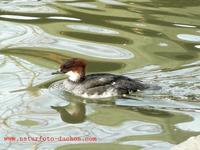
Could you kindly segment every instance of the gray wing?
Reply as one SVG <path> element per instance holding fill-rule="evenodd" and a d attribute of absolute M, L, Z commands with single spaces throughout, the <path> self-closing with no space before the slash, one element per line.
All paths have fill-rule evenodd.
<path fill-rule="evenodd" d="M 134 92 L 138 90 L 143 90 L 149 87 L 146 85 L 137 80 L 132 79 L 125 76 L 109 74 L 91 74 L 93 75 L 88 75 L 84 81 L 86 83 L 85 86 L 87 88 L 94 88 L 102 86 L 103 87 L 109 87 L 113 86 L 116 89 L 123 92 L 124 94 L 125 90 L 127 92 L 131 91 Z"/>
<path fill-rule="evenodd" d="M 123 76 L 121 76 L 114 82 L 117 84 L 114 84 L 115 88 L 117 88 L 119 92 L 121 91 L 123 93 L 136 92 L 138 90 L 143 90 L 147 88 L 147 86 L 139 81 L 137 80 L 131 79 L 127 77 Z"/>
<path fill-rule="evenodd" d="M 113 81 L 114 83 L 115 81 L 118 76 L 119 75 L 105 74 L 90 74 L 92 75 L 87 75 L 85 79 L 82 83 L 83 84 L 85 88 L 90 89 L 88 88 L 93 88 L 99 86 L 101 86 L 112 85 Z"/>

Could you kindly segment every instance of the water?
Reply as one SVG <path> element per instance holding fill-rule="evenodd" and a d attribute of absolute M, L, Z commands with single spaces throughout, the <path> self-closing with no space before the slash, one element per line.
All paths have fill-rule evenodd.
<path fill-rule="evenodd" d="M 0 114 L 0 136 L 1 149 L 36 149 L 40 150 L 49 149 L 100 149 L 104 148 L 117 149 L 168 149 L 174 145 L 183 141 L 191 136 L 199 134 L 200 130 L 199 124 L 200 98 L 200 63 L 199 58 L 200 40 L 199 1 L 190 1 L 184 0 L 180 1 L 144 0 L 134 0 L 130 1 L 120 0 L 74 1 L 66 0 L 1 0 L 0 5 L 0 75 L 1 80 L 0 89 L 0 101 L 1 105 Z M 147 83 L 162 87 L 162 89 L 139 92 L 127 99 L 114 98 L 102 100 L 93 100 L 81 99 L 65 93 L 55 88 L 48 88 L 53 82 L 63 78 L 62 76 L 52 76 L 51 72 L 55 71 L 63 60 L 74 57 L 85 58 L 88 62 L 87 72 L 91 73 L 96 72 L 107 72 L 126 75 L 132 78 L 140 79 Z M 47 141 L 43 142 L 33 141 L 5 141 L 4 137 L 41 137 L 39 136 L 56 138 L 70 136 L 96 138 L 96 141 Z"/>

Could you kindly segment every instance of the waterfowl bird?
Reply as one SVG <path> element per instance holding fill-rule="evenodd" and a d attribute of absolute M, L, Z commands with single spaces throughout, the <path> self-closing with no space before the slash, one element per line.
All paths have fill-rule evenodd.
<path fill-rule="evenodd" d="M 86 62 L 83 60 L 78 58 L 74 58 L 64 62 L 64 63 L 60 65 L 60 70 L 51 74 L 64 74 L 69 75 L 67 79 L 63 80 L 63 84 L 64 90 L 78 96 L 85 98 L 98 98 L 96 99 L 102 98 L 106 98 L 116 96 L 122 96 L 131 94 L 131 93 L 146 89 L 148 86 L 137 80 L 132 79 L 128 77 L 122 75 L 118 75 L 107 73 L 99 73 L 86 75 Z"/>

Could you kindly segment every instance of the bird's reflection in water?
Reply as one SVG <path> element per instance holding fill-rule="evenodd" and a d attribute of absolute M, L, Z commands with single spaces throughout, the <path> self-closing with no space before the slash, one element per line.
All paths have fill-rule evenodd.
<path fill-rule="evenodd" d="M 74 102 L 70 102 L 68 105 L 64 106 L 51 106 L 51 108 L 55 110 L 59 113 L 60 113 L 60 116 L 63 121 L 69 123 L 80 123 L 84 121 L 86 117 L 85 114 L 86 110 L 85 108 L 85 104 L 83 102 L 77 101 L 72 101 Z"/>
<path fill-rule="evenodd" d="M 100 105 L 104 105 L 122 109 L 134 111 L 144 115 L 152 116 L 156 116 L 161 117 L 159 116 L 166 117 L 173 117 L 173 114 L 170 113 L 165 110 L 166 109 L 162 110 L 160 107 L 159 111 L 156 107 L 154 108 L 147 106 L 148 107 L 130 106 L 125 106 L 118 104 L 115 103 L 116 98 L 100 100 L 94 100 L 84 99 L 70 94 L 63 91 L 60 91 L 59 96 L 63 97 L 61 98 L 68 101 L 69 103 L 68 105 L 62 106 L 51 106 L 51 108 L 55 110 L 59 113 L 62 120 L 67 123 L 81 123 L 85 121 L 87 116 L 86 115 L 86 104 L 94 103 Z M 136 100 L 138 99 L 133 99 Z"/>
<path fill-rule="evenodd" d="M 81 123 L 85 121 L 86 119 L 86 106 L 84 106 L 88 103 L 105 104 L 114 106 L 114 97 L 113 99 L 93 100 L 86 99 L 76 96 L 73 95 L 69 93 L 62 90 L 52 89 L 51 88 L 51 92 L 53 92 L 53 94 L 57 94 L 61 99 L 65 100 L 70 103 L 69 104 L 64 106 L 51 106 L 51 108 L 55 110 L 59 113 L 62 120 L 67 123 Z"/>

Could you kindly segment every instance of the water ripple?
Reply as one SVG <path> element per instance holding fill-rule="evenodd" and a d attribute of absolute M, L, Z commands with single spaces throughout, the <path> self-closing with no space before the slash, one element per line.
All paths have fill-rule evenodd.
<path fill-rule="evenodd" d="M 67 27 L 72 29 L 79 30 L 87 32 L 97 33 L 102 34 L 110 34 L 108 35 L 113 34 L 119 34 L 119 32 L 109 29 L 101 27 L 94 26 L 90 25 L 83 25 L 79 24 L 81 25 L 71 24 L 69 25 L 67 25 Z"/>
<path fill-rule="evenodd" d="M 49 3 L 55 1 L 53 0 L 44 0 L 40 1 L 34 0 L 20 0 L 22 1 L 17 0 L 14 0 L 10 1 L 6 1 L 8 2 L 2 1 L 0 3 L 0 10 L 14 12 L 22 12 L 31 13 L 29 12 L 34 13 L 50 13 L 57 12 L 57 10 L 50 7 L 46 6 L 46 3 Z"/>
<path fill-rule="evenodd" d="M 85 8 L 94 9 L 98 7 L 96 5 L 84 2 L 76 2 L 74 3 L 70 3 L 66 4 L 66 5 L 78 7 L 83 8 Z"/>
<path fill-rule="evenodd" d="M 162 128 L 159 125 L 151 123 L 147 123 L 139 121 L 126 121 L 128 122 L 124 122 L 121 126 L 117 127 L 111 127 L 95 125 L 91 131 L 100 141 L 106 141 L 104 142 L 113 141 L 113 138 L 116 139 L 123 137 L 134 135 L 145 135 L 158 134 L 162 132 Z"/>
<path fill-rule="evenodd" d="M 182 112 L 192 117 L 193 119 L 192 121 L 188 122 L 184 122 L 176 124 L 176 127 L 182 130 L 190 131 L 195 132 L 200 132 L 199 122 L 200 120 L 199 112 Z"/>
<path fill-rule="evenodd" d="M 35 131 L 35 132 L 46 131 L 50 130 L 57 129 L 62 126 L 64 125 L 60 123 L 60 119 L 58 115 L 59 114 L 28 114 L 22 115 L 19 114 L 11 116 L 6 119 L 6 124 L 12 129 L 18 130 L 26 132 Z M 27 120 L 30 122 L 36 122 L 32 125 L 30 125 L 26 123 L 26 119 Z M 22 123 L 18 123 L 20 122 L 24 122 L 24 124 Z"/>
<path fill-rule="evenodd" d="M 200 45 L 195 45 L 196 48 L 200 49 Z"/>
<path fill-rule="evenodd" d="M 75 40 L 58 37 L 45 33 L 43 30 L 36 26 L 30 25 L 26 25 L 14 24 L 6 22 L 0 22 L 0 29 L 4 29 L 0 31 L 0 33 L 6 36 L 4 36 L 0 38 L 1 46 L 1 48 L 5 48 L 28 47 L 35 47 L 56 49 L 64 51 L 73 52 L 93 57 L 108 59 L 129 59 L 135 56 L 134 55 L 134 54 L 127 50 L 119 47 L 115 47 L 110 45 L 92 43 L 90 42 L 86 42 Z"/>
<path fill-rule="evenodd" d="M 193 25 L 181 24 L 173 24 L 178 27 L 193 28 L 195 28 L 197 27 Z"/>
<path fill-rule="evenodd" d="M 123 6 L 127 4 L 126 3 L 120 2 L 116 0 L 97 0 L 99 1 L 106 4 L 115 5 Z"/>
<path fill-rule="evenodd" d="M 188 101 L 194 101 L 199 102 L 200 98 L 199 90 L 200 84 L 200 72 L 199 61 L 195 62 L 191 63 L 193 64 L 187 64 L 183 65 L 181 69 L 174 70 L 168 71 L 163 71 L 158 67 L 160 66 L 147 66 L 143 68 L 137 69 L 139 70 L 135 70 L 130 74 L 133 74 L 134 78 L 138 77 L 140 79 L 143 75 L 143 80 L 153 85 L 158 85 L 163 88 L 158 91 L 159 90 L 146 91 L 148 94 L 148 92 L 152 92 L 152 96 L 157 96 L 157 98 L 164 100 Z M 179 107 L 181 106 L 176 106 Z"/>
<path fill-rule="evenodd" d="M 188 34 L 178 34 L 177 37 L 182 40 L 190 42 L 200 42 L 200 36 L 196 35 Z"/>
<path fill-rule="evenodd" d="M 24 16 L 13 15 L 0 15 L 0 18 L 15 19 L 20 20 L 35 20 L 40 18 L 38 17 Z"/>
<path fill-rule="evenodd" d="M 60 20 L 65 20 L 76 21 L 80 21 L 81 19 L 69 17 L 57 16 L 49 16 L 51 17 L 47 17 L 47 19 L 51 19 Z"/>
<path fill-rule="evenodd" d="M 120 138 L 128 136 L 137 135 L 145 135 L 158 134 L 162 132 L 162 128 L 158 125 L 156 124 L 139 121 L 130 121 L 124 122 L 119 126 L 113 127 L 105 126 L 97 124 L 90 122 L 85 122 L 81 124 L 70 124 L 66 124 L 61 121 L 58 115 L 59 114 L 27 114 L 23 115 L 17 114 L 19 115 L 14 115 L 6 119 L 6 123 L 10 129 L 13 129 L 19 131 L 29 132 L 33 132 L 37 133 L 46 132 L 46 134 L 51 134 L 51 132 L 54 132 L 54 137 L 55 135 L 56 131 L 59 136 L 59 131 L 64 129 L 68 129 L 65 133 L 65 136 L 80 135 L 80 136 L 87 135 L 95 136 L 99 141 L 104 142 L 113 141 Z M 69 130 L 70 127 L 72 129 L 70 130 Z M 79 132 L 76 131 L 79 130 Z"/>

